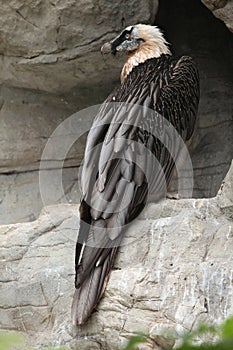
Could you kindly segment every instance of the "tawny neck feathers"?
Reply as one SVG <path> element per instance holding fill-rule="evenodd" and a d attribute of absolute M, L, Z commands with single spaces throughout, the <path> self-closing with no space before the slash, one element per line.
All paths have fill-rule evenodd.
<path fill-rule="evenodd" d="M 140 24 L 137 26 L 138 36 L 143 39 L 141 45 L 134 51 L 129 53 L 126 60 L 121 73 L 121 83 L 123 83 L 126 77 L 132 70 L 136 66 L 144 62 L 149 59 L 153 58 L 157 58 L 164 54 L 171 54 L 171 53 L 167 45 L 167 43 L 159 29 L 157 27 Z"/>

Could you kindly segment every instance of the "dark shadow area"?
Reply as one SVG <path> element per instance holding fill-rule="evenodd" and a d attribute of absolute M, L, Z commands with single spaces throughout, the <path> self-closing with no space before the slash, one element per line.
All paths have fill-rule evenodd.
<path fill-rule="evenodd" d="M 171 50 L 176 57 L 183 55 L 189 55 L 194 58 L 199 68 L 201 84 L 201 98 L 199 106 L 199 117 L 197 129 L 190 149 L 194 170 L 194 197 L 210 197 L 215 196 L 229 168 L 233 155 L 233 59 L 233 35 L 226 27 L 223 22 L 214 17 L 210 11 L 200 1 L 192 0 L 160 0 L 160 4 L 158 13 L 155 24 L 159 26 L 163 31 L 168 41 L 171 45 Z"/>

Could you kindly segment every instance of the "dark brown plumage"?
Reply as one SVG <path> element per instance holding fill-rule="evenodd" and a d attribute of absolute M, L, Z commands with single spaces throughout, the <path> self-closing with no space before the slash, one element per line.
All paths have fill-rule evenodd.
<path fill-rule="evenodd" d="M 75 284 L 76 288 L 72 308 L 72 318 L 74 324 L 81 324 L 85 322 L 92 312 L 102 295 L 109 277 L 118 247 L 123 237 L 127 224 L 140 214 L 146 203 L 148 194 L 153 193 L 158 197 L 166 191 L 167 185 L 171 179 L 179 151 L 178 148 L 171 156 L 171 151 L 165 146 L 166 142 L 173 147 L 179 147 L 179 142 L 170 140 L 171 136 L 164 125 L 164 118 L 172 124 L 185 142 L 191 138 L 195 124 L 199 95 L 199 84 L 198 73 L 195 65 L 190 57 L 184 56 L 175 61 L 169 54 L 162 54 L 157 58 L 151 58 L 133 68 L 119 87 L 105 101 L 94 121 L 88 136 L 83 166 L 81 183 L 83 194 L 80 206 L 80 227 L 78 240 L 76 248 L 76 275 Z M 160 164 L 152 163 L 154 155 Z M 147 108 L 153 109 L 154 113 L 150 113 Z M 151 151 L 145 153 L 145 147 Z"/>

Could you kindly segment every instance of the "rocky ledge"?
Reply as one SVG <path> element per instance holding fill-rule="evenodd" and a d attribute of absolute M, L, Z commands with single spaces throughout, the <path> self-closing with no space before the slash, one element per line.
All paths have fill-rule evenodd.
<path fill-rule="evenodd" d="M 168 343 L 161 338 L 168 329 L 178 333 L 192 329 L 202 320 L 219 321 L 233 312 L 233 290 L 232 286 L 233 268 L 232 246 L 233 242 L 233 164 L 217 196 L 210 199 L 193 199 L 165 200 L 156 204 L 149 204 L 141 215 L 131 226 L 121 247 L 104 296 L 97 309 L 87 324 L 74 331 L 71 326 L 70 315 L 71 300 L 74 289 L 74 250 L 78 227 L 78 205 L 58 205 L 44 208 L 38 220 L 29 223 L 0 226 L 1 279 L 0 284 L 0 328 L 6 330 L 19 330 L 27 334 L 33 346 L 66 345 L 78 350 L 91 349 L 111 350 L 119 349 L 130 335 L 140 332 L 150 335 L 151 343 L 139 349 L 165 349 Z"/>

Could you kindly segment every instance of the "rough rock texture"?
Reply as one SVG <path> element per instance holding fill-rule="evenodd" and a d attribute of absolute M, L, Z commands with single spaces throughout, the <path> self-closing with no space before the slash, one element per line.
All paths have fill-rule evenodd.
<path fill-rule="evenodd" d="M 231 0 L 201 0 L 213 13 L 215 16 L 224 22 L 229 30 L 233 32 L 233 1 Z"/>
<path fill-rule="evenodd" d="M 1 328 L 21 330 L 29 335 L 33 345 L 68 344 L 80 350 L 89 349 L 118 349 L 130 335 L 142 331 L 150 335 L 152 342 L 142 349 L 164 348 L 167 343 L 157 336 L 165 329 L 174 329 L 178 332 L 194 327 L 200 319 L 219 320 L 233 312 L 232 272 L 233 268 L 232 253 L 232 174 L 231 170 L 219 195 L 212 199 L 199 199 L 171 201 L 148 205 L 144 213 L 132 226 L 128 233 L 128 243 L 121 247 L 104 298 L 88 324 L 76 330 L 77 336 L 73 338 L 69 317 L 74 277 L 73 272 L 74 248 L 78 227 L 77 205 L 57 205 L 45 208 L 37 220 L 29 223 L 0 226 L 0 324 Z M 14 0 L 1 1 L 0 21 L 0 140 L 0 223 L 35 220 L 43 205 L 65 202 L 74 203 L 79 200 L 78 173 L 85 142 L 85 136 L 77 141 L 68 153 L 61 178 L 61 161 L 59 156 L 46 159 L 40 165 L 41 156 L 44 148 L 57 126 L 63 125 L 67 117 L 85 107 L 103 101 L 106 95 L 119 80 L 119 71 L 123 61 L 116 58 L 103 59 L 98 52 L 101 44 L 119 32 L 125 25 L 140 22 L 153 23 L 159 2 L 154 0 L 126 2 L 58 0 Z M 188 54 L 194 57 L 199 67 L 201 79 L 201 99 L 199 113 L 199 124 L 192 148 L 195 180 L 194 195 L 206 197 L 216 194 L 232 157 L 233 68 L 232 63 L 233 42 L 227 29 L 210 14 L 207 9 L 195 0 L 161 0 L 156 23 L 164 29 L 175 55 Z M 233 31 L 233 1 L 203 1 L 206 6 Z M 94 115 L 85 112 L 72 129 L 74 133 L 85 133 Z M 57 137 L 57 149 L 66 142 L 67 134 Z M 63 192 L 60 191 L 60 176 L 63 184 Z M 45 181 L 39 182 L 43 174 Z"/>
<path fill-rule="evenodd" d="M 77 181 L 78 175 L 78 171 L 77 164 L 81 163 L 82 158 L 85 145 L 85 137 L 80 137 L 70 151 L 64 164 L 58 159 L 51 158 L 45 165 L 41 160 L 41 156 L 45 146 L 54 131 L 68 117 L 77 111 L 77 105 L 64 97 L 45 94 L 39 92 L 1 87 L 2 104 L 0 114 L 0 223 L 22 222 L 34 220 L 38 215 L 44 205 L 52 204 L 67 201 L 73 201 L 77 203 L 79 199 L 78 185 Z M 54 180 L 54 186 L 47 188 L 48 195 L 51 199 L 44 204 L 40 194 L 39 173 L 38 168 L 46 169 L 48 176 L 52 176 Z M 55 180 L 62 165 L 63 167 L 63 177 L 64 191 L 66 198 L 57 193 L 54 189 L 56 186 Z M 91 122 L 91 118 L 85 114 L 85 122 L 79 120 L 74 131 L 82 133 L 84 127 L 87 129 Z M 79 99 L 80 105 L 85 105 L 85 99 L 80 94 Z M 66 136 L 59 139 L 59 143 L 63 143 Z"/>
<path fill-rule="evenodd" d="M 154 21 L 158 3 L 157 0 L 140 1 L 134 0 L 127 4 L 121 0 L 113 2 L 107 0 L 99 1 L 91 0 L 87 1 L 65 0 L 31 0 L 26 2 L 21 0 L 11 0 L 1 1 L 0 28 L 0 211 L 0 223 L 20 222 L 33 219 L 37 217 L 43 205 L 39 185 L 39 170 L 42 152 L 49 138 L 53 132 L 66 118 L 84 107 L 96 104 L 104 100 L 109 92 L 119 80 L 119 72 L 122 62 L 118 59 L 105 60 L 100 53 L 101 44 L 120 31 L 125 25 L 142 21 L 146 23 Z M 78 203 L 80 195 L 66 187 L 74 188 L 77 184 L 77 173 L 82 157 L 85 141 L 84 136 L 74 145 L 64 165 L 63 177 L 65 186 L 63 191 L 68 195 L 65 199 L 56 194 L 56 201 L 51 194 L 51 200 L 44 204 L 52 204 L 71 200 Z M 45 165 L 41 165 L 46 169 L 60 170 L 61 166 L 58 159 L 52 159 Z M 91 118 L 86 114 L 84 120 L 79 120 L 76 129 L 89 129 Z"/>
<path fill-rule="evenodd" d="M 79 1 L 73 0 L 31 0 L 26 2 L 22 0 L 11 0 L 7 1 L 1 0 L 0 31 L 0 81 L 12 86 L 22 87 L 57 92 L 69 91 L 73 86 L 88 86 L 90 83 L 96 85 L 102 82 L 110 81 L 113 75 L 109 73 L 107 62 L 99 54 L 97 58 L 96 53 L 103 42 L 120 31 L 125 24 L 136 23 L 140 21 L 147 22 L 153 22 L 158 2 L 154 0 L 149 0 L 142 2 L 138 0 L 133 0 L 129 3 L 119 0 L 114 2 L 106 0 L 97 1 L 93 0 L 83 0 Z"/>
<path fill-rule="evenodd" d="M 30 223 L 0 226 L 0 267 L 1 271 L 0 298 L 0 329 L 20 330 L 28 334 L 33 345 L 65 344 L 79 350 L 90 349 L 112 350 L 119 349 L 130 335 L 141 331 L 150 335 L 150 342 L 139 349 L 165 349 L 168 343 L 159 336 L 169 329 L 178 333 L 192 329 L 202 320 L 218 321 L 233 313 L 233 289 L 232 285 L 233 261 L 232 253 L 233 235 L 233 164 L 217 197 L 211 199 L 167 200 L 157 204 L 149 204 L 140 217 L 132 224 L 121 247 L 104 296 L 100 304 L 88 323 L 75 331 L 77 337 L 73 337 L 70 322 L 70 309 L 74 278 L 73 270 L 74 248 L 78 226 L 77 205 L 63 205 L 48 207 L 43 210 L 38 220 Z"/>
<path fill-rule="evenodd" d="M 52 178 L 53 184 L 52 186 L 46 186 L 46 198 L 41 197 L 41 191 L 38 171 L 28 171 L 30 172 L 8 175 L 0 175 L 0 205 L 1 209 L 0 214 L 0 223 L 13 222 L 23 222 L 35 220 L 40 212 L 43 206 L 56 203 L 77 203 L 80 198 L 80 194 L 78 182 L 78 173 L 77 168 L 69 167 L 63 168 L 63 194 L 59 189 L 59 170 L 55 169 L 44 171 L 43 175 L 48 178 Z"/>
<path fill-rule="evenodd" d="M 167 342 L 158 336 L 165 329 L 172 329 L 179 332 L 193 328 L 203 318 L 210 321 L 219 320 L 233 313 L 232 261 L 233 173 L 232 167 L 219 195 L 211 199 L 170 200 L 148 205 L 144 213 L 132 226 L 128 233 L 128 243 L 121 247 L 104 298 L 88 324 L 76 330 L 77 336 L 73 337 L 70 321 L 70 307 L 73 291 L 74 249 L 78 228 L 78 207 L 74 205 L 56 205 L 44 208 L 38 220 L 29 223 L 0 226 L 0 325 L 2 329 L 20 330 L 28 334 L 33 345 L 67 344 L 78 350 L 90 349 L 111 350 L 118 349 L 130 335 L 142 331 L 150 335 L 152 343 L 139 349 L 163 349 Z M 81 138 L 69 151 L 61 174 L 61 160 L 58 156 L 44 159 L 41 173 L 39 169 L 42 152 L 48 140 L 57 139 L 55 151 L 61 150 L 68 137 L 65 132 L 56 138 L 50 137 L 54 130 L 65 122 L 66 118 L 82 108 L 101 102 L 118 82 L 122 61 L 117 58 L 102 58 L 98 51 L 102 43 L 115 35 L 126 25 L 138 22 L 153 23 L 158 4 L 156 0 L 139 1 L 51 0 L 1 0 L 0 26 L 0 155 L 0 223 L 9 223 L 35 219 L 43 206 L 60 202 L 77 203 L 79 198 L 77 178 L 86 137 Z M 198 64 L 201 80 L 201 96 L 198 127 L 191 150 L 194 167 L 194 196 L 201 197 L 215 196 L 232 160 L 233 120 L 233 67 L 232 63 L 233 37 L 223 24 L 214 17 L 206 7 L 196 0 L 160 0 L 156 24 L 163 28 L 175 55 L 190 54 Z M 233 2 L 204 0 L 205 5 L 232 30 Z M 84 133 L 94 116 L 86 112 L 73 127 L 73 133 Z"/>
<path fill-rule="evenodd" d="M 1 2 L 0 29 L 0 81 L 3 85 L 0 90 L 0 223 L 4 224 L 31 220 L 38 216 L 43 205 L 39 185 L 39 171 L 41 154 L 51 134 L 66 118 L 82 108 L 102 102 L 119 80 L 119 73 L 122 60 L 117 57 L 102 58 L 98 51 L 103 41 L 113 36 L 128 24 L 139 22 L 153 22 L 157 7 L 157 1 L 141 2 L 137 0 L 127 3 L 119 1 L 113 3 L 108 1 L 64 1 L 32 0 L 28 1 L 12 0 Z M 198 64 L 201 80 L 201 98 L 199 112 L 199 123 L 192 147 L 192 157 L 194 168 L 194 197 L 215 196 L 228 169 L 232 155 L 233 123 L 232 117 L 233 103 L 232 61 L 233 45 L 233 36 L 221 22 L 217 20 L 201 2 L 194 0 L 160 0 L 156 22 L 164 31 L 175 55 L 179 56 L 185 53 L 193 56 Z M 69 190 L 77 186 L 77 174 L 86 137 L 82 137 L 71 149 L 65 162 L 63 174 L 64 191 L 68 196 L 53 195 L 54 189 L 47 188 L 51 198 L 44 205 L 66 202 L 78 203 L 79 196 L 77 191 Z M 87 130 L 93 116 L 87 113 L 76 123 L 75 130 Z M 62 164 L 54 158 L 42 166 L 46 169 L 53 169 L 56 174 Z M 66 137 L 65 132 L 61 138 L 61 144 Z"/>

